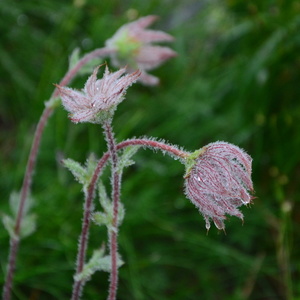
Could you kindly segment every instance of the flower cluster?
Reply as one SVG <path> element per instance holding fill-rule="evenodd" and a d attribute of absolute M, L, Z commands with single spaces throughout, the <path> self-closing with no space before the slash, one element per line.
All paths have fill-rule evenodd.
<path fill-rule="evenodd" d="M 185 181 L 185 191 L 188 198 L 198 207 L 206 222 L 206 228 L 210 229 L 210 220 L 211 218 L 218 229 L 225 229 L 224 220 L 226 219 L 225 214 L 236 216 L 243 219 L 243 214 L 236 208 L 242 205 L 250 203 L 253 198 L 250 193 L 253 189 L 251 177 L 251 166 L 252 160 L 250 156 L 237 146 L 224 142 L 214 142 L 202 148 L 198 157 L 196 158 L 192 167 L 187 173 Z"/>
<path fill-rule="evenodd" d="M 157 18 L 157 16 L 150 15 L 150 16 L 143 17 L 133 22 L 124 25 L 117 31 L 113 37 L 106 41 L 106 47 L 113 50 L 113 54 L 111 54 L 112 64 L 117 67 L 122 67 L 126 64 L 131 71 L 139 69 L 143 71 L 139 79 L 141 82 L 147 85 L 157 85 L 160 80 L 156 77 L 147 73 L 146 71 L 154 69 L 168 59 L 177 55 L 175 51 L 167 47 L 158 46 L 151 43 L 156 42 L 167 42 L 175 40 L 171 35 L 161 31 L 151 30 L 146 30 L 145 28 L 152 24 Z"/>
<path fill-rule="evenodd" d="M 138 71 L 122 76 L 127 69 L 123 68 L 115 72 L 109 72 L 107 65 L 102 79 L 97 79 L 97 73 L 100 66 L 99 66 L 94 69 L 93 73 L 88 79 L 82 91 L 74 90 L 70 88 L 57 85 L 62 101 L 62 103 L 65 108 L 70 114 L 70 118 L 74 123 L 83 122 L 99 123 L 103 118 L 103 113 L 113 113 L 116 107 L 124 98 L 125 93 L 128 87 L 136 81 L 142 72 Z"/>

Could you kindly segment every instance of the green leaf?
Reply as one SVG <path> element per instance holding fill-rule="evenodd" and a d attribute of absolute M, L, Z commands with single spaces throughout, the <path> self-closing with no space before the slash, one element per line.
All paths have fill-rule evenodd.
<path fill-rule="evenodd" d="M 30 235 L 36 230 L 36 215 L 34 214 L 30 214 L 28 215 L 24 215 L 21 223 L 20 236 L 22 238 L 28 237 Z M 5 228 L 8 232 L 10 237 L 13 239 L 18 239 L 19 237 L 15 234 L 15 230 L 14 230 L 16 222 L 15 219 L 8 215 L 5 214 L 1 216 L 2 221 Z"/>
<path fill-rule="evenodd" d="M 37 219 L 35 214 L 31 214 L 24 216 L 24 217 L 21 224 L 21 230 L 20 234 L 21 238 L 23 238 L 27 237 L 33 233 L 35 232 L 36 228 L 36 219 Z"/>
<path fill-rule="evenodd" d="M 120 201 L 119 205 L 118 218 L 118 225 L 119 227 L 122 223 L 124 219 L 125 214 L 125 210 L 124 206 Z"/>
<path fill-rule="evenodd" d="M 88 158 L 85 165 L 86 165 L 86 175 L 88 182 L 90 182 L 97 166 L 97 162 L 98 162 L 94 153 L 91 153 Z"/>
<path fill-rule="evenodd" d="M 122 173 L 123 169 L 126 167 L 130 166 L 134 164 L 134 162 L 135 161 L 131 160 L 132 156 L 136 154 L 136 153 L 139 149 L 142 146 L 132 146 L 125 148 L 123 152 L 122 156 L 120 156 L 118 170 L 119 173 Z"/>
<path fill-rule="evenodd" d="M 110 225 L 112 221 L 112 216 L 102 212 L 96 212 L 92 214 L 92 219 L 97 225 L 102 226 L 100 225 L 110 226 Z"/>
<path fill-rule="evenodd" d="M 13 217 L 16 217 L 18 213 L 20 203 L 20 199 L 21 197 L 20 192 L 13 191 L 10 195 L 9 201 L 10 205 L 10 209 Z M 33 199 L 31 196 L 32 195 L 28 195 L 24 206 L 23 215 L 25 215 L 29 213 L 32 208 L 34 200 Z"/>
<path fill-rule="evenodd" d="M 10 204 L 11 216 L 5 214 L 1 215 L 2 221 L 11 238 L 16 239 L 20 238 L 15 234 L 15 229 L 17 216 L 19 208 L 20 202 L 20 193 L 13 191 L 10 196 L 9 202 Z M 33 214 L 28 214 L 32 208 L 33 204 L 33 198 L 30 196 L 28 196 L 25 203 L 23 213 L 23 217 L 21 222 L 20 235 L 21 239 L 30 235 L 35 231 L 36 227 L 36 216 Z"/>
<path fill-rule="evenodd" d="M 5 214 L 4 213 L 1 217 L 3 224 L 5 228 L 8 232 L 10 237 L 13 239 L 18 239 L 18 238 L 15 234 L 14 230 L 15 224 L 15 220 L 11 217 Z"/>
<path fill-rule="evenodd" d="M 106 189 L 102 181 L 100 179 L 99 181 L 98 187 L 99 195 L 99 200 L 102 207 L 106 213 L 108 213 L 112 211 L 112 202 L 108 196 L 106 190 Z"/>
<path fill-rule="evenodd" d="M 99 199 L 100 203 L 104 211 L 104 213 L 100 212 L 95 212 L 96 216 L 95 223 L 99 225 L 105 225 L 107 226 L 109 230 L 117 230 L 112 227 L 113 213 L 113 204 L 111 200 L 108 196 L 104 185 L 102 181 L 100 179 L 99 182 L 98 187 Z M 120 201 L 119 205 L 118 216 L 118 225 L 120 226 L 124 218 L 125 213 L 125 209 L 123 204 Z"/>
<path fill-rule="evenodd" d="M 78 47 L 74 49 L 69 57 L 69 70 L 72 70 L 76 65 L 79 62 L 80 58 L 80 50 Z"/>
<path fill-rule="evenodd" d="M 77 180 L 82 184 L 84 185 L 88 184 L 87 180 L 86 179 L 86 173 L 87 173 L 85 168 L 81 166 L 81 164 L 71 159 L 64 159 L 63 162 L 64 166 L 65 166 L 68 168 L 75 178 Z"/>
<path fill-rule="evenodd" d="M 94 154 L 91 154 L 88 158 L 86 162 L 85 166 L 83 166 L 79 163 L 71 159 L 67 159 L 63 160 L 63 164 L 69 169 L 75 178 L 77 180 L 85 187 L 87 187 L 90 183 L 92 176 L 94 175 L 95 169 L 97 165 L 97 161 Z"/>
<path fill-rule="evenodd" d="M 82 67 L 80 69 L 77 73 L 77 75 L 82 75 L 80 76 L 86 75 L 90 75 L 95 67 L 102 64 L 102 59 L 98 57 L 92 59 Z M 82 58 L 80 55 L 80 50 L 79 48 L 75 48 L 71 54 L 69 58 L 69 71 L 73 69 L 78 63 Z"/>
<path fill-rule="evenodd" d="M 83 270 L 80 274 L 76 274 L 74 278 L 77 281 L 82 281 L 80 280 L 86 281 L 90 279 L 93 274 L 97 271 L 101 271 L 110 272 L 111 270 L 111 260 L 110 256 L 104 256 L 104 246 L 99 249 L 94 251 L 92 256 L 88 263 L 84 266 Z M 118 267 L 122 266 L 124 263 L 118 255 L 117 264 Z"/>

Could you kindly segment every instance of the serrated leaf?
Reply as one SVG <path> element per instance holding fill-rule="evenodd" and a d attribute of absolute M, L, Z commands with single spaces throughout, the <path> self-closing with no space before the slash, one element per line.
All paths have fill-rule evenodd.
<path fill-rule="evenodd" d="M 111 270 L 111 259 L 110 255 L 106 255 L 108 256 L 105 256 L 101 259 L 98 262 L 97 270 L 101 270 L 106 272 L 110 272 Z M 124 263 L 122 259 L 121 259 L 118 254 L 117 262 L 117 266 L 118 268 L 122 266 Z"/>
<path fill-rule="evenodd" d="M 86 172 L 85 168 L 81 166 L 81 164 L 71 159 L 64 159 L 63 162 L 64 166 L 65 166 L 68 168 L 75 178 L 77 180 L 82 184 L 84 185 L 88 184 L 86 176 Z"/>
<path fill-rule="evenodd" d="M 102 225 L 109 226 L 110 223 L 111 225 L 112 219 L 113 218 L 105 213 L 101 212 L 96 212 L 92 214 L 92 219 L 96 224 L 100 226 Z"/>
<path fill-rule="evenodd" d="M 118 218 L 118 225 L 119 227 L 122 223 L 124 219 L 125 214 L 125 210 L 124 206 L 120 201 L 119 205 Z"/>
<path fill-rule="evenodd" d="M 10 237 L 14 239 L 23 238 L 27 237 L 33 233 L 36 229 L 36 215 L 34 214 L 30 214 L 24 215 L 21 224 L 20 234 L 19 238 L 15 233 L 15 229 L 14 231 L 16 221 L 15 220 L 15 219 L 10 216 L 4 214 L 4 215 L 1 216 L 2 221 L 5 228 L 8 232 Z"/>
<path fill-rule="evenodd" d="M 86 188 L 90 183 L 91 179 L 94 174 L 95 169 L 97 165 L 97 161 L 93 153 L 88 158 L 85 164 L 85 166 L 83 166 L 79 163 L 71 159 L 64 159 L 63 162 L 64 166 L 68 168 L 71 172 L 77 181 L 78 181 Z"/>
<path fill-rule="evenodd" d="M 18 213 L 20 202 L 20 198 L 21 196 L 19 192 L 13 191 L 10 195 L 9 201 L 10 205 L 10 209 L 13 217 L 16 217 Z M 29 195 L 28 195 L 24 206 L 23 215 L 26 215 L 31 209 L 33 205 L 33 198 Z"/>
<path fill-rule="evenodd" d="M 9 235 L 12 239 L 16 239 L 19 238 L 15 235 L 14 228 L 15 224 L 15 220 L 11 217 L 5 214 L 4 214 L 1 216 L 2 222 L 6 230 L 8 231 Z"/>
<path fill-rule="evenodd" d="M 22 223 L 20 235 L 22 239 L 23 238 L 27 237 L 30 235 L 34 232 L 35 232 L 36 228 L 36 215 L 34 214 L 31 214 L 27 215 L 23 218 Z"/>
<path fill-rule="evenodd" d="M 74 278 L 77 281 L 82 281 L 80 280 L 86 281 L 90 279 L 93 274 L 97 271 L 101 271 L 110 272 L 111 270 L 111 260 L 110 256 L 104 256 L 104 248 L 100 248 L 102 249 L 96 250 L 94 251 L 92 256 L 88 263 L 84 266 L 83 270 L 80 274 L 76 274 Z M 124 263 L 118 255 L 117 262 L 117 266 L 119 267 L 123 265 Z"/>
<path fill-rule="evenodd" d="M 106 190 L 106 189 L 102 181 L 100 179 L 98 185 L 98 190 L 99 200 L 101 205 L 103 209 L 106 213 L 111 213 L 112 211 L 112 202 L 108 196 Z"/>
<path fill-rule="evenodd" d="M 108 222 L 105 223 L 109 230 L 117 230 L 113 228 L 112 229 L 113 211 L 113 204 L 109 197 L 108 196 L 104 185 L 100 179 L 99 181 L 98 188 L 99 196 L 99 200 L 102 207 L 105 213 L 100 213 L 105 215 Z M 125 210 L 124 206 L 120 201 L 119 205 L 118 216 L 118 226 L 120 226 L 124 218 L 125 214 Z M 99 214 L 100 218 L 102 217 Z"/>
<path fill-rule="evenodd" d="M 78 274 L 75 275 L 74 278 L 77 281 L 81 281 L 81 280 L 85 281 L 89 280 L 92 275 L 97 271 L 97 266 L 98 266 L 101 259 L 103 258 L 104 254 L 104 247 L 102 247 L 99 249 L 94 251 L 92 256 L 88 263 L 85 264 L 82 272 Z"/>
<path fill-rule="evenodd" d="M 140 147 L 141 146 L 131 146 L 126 148 L 125 148 L 122 155 L 120 157 L 119 161 L 118 172 L 121 173 L 125 167 L 127 167 L 135 163 L 133 162 L 135 161 L 131 160 L 131 159 L 134 154 L 136 154 L 136 153 Z"/>
<path fill-rule="evenodd" d="M 86 162 L 86 174 L 87 178 L 89 181 L 89 183 L 94 173 L 97 166 L 97 161 L 96 157 L 94 153 L 91 153 L 88 158 Z"/>

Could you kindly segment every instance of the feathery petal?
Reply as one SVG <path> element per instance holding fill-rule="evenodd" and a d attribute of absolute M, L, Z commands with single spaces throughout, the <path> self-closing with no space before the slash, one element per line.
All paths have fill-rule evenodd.
<path fill-rule="evenodd" d="M 149 26 L 153 23 L 158 19 L 158 16 L 154 15 L 147 15 L 149 16 L 142 17 L 137 20 L 127 24 L 123 25 L 125 28 L 125 26 L 130 28 L 132 30 L 136 29 L 134 28 L 143 29 Z"/>
<path fill-rule="evenodd" d="M 99 67 L 95 68 L 92 74 L 88 79 L 82 91 L 77 91 L 67 87 L 62 87 L 57 85 L 60 95 L 62 99 L 62 103 L 65 108 L 70 114 L 70 118 L 74 123 L 83 122 L 99 123 L 102 120 L 100 115 L 104 111 L 113 111 L 116 107 L 124 98 L 127 88 L 137 80 L 141 74 L 139 70 L 133 73 L 122 76 L 125 72 L 125 68 L 121 69 L 118 71 L 110 73 L 106 65 L 106 68 L 102 79 L 97 79 L 97 74 Z"/>
<path fill-rule="evenodd" d="M 177 56 L 177 53 L 171 49 L 167 47 L 157 46 L 146 46 L 142 48 L 141 48 L 136 58 L 136 60 L 139 66 L 142 70 L 150 70 L 160 65 L 165 61 L 173 57 Z"/>
<path fill-rule="evenodd" d="M 146 73 L 146 70 L 154 69 L 167 60 L 177 55 L 176 52 L 167 47 L 156 46 L 151 43 L 160 42 L 169 42 L 175 40 L 172 36 L 162 31 L 150 30 L 144 29 L 153 23 L 158 17 L 150 14 L 149 16 L 143 17 L 133 22 L 124 25 L 115 33 L 113 37 L 106 41 L 106 47 L 113 49 L 114 51 L 111 55 L 112 64 L 117 67 L 121 67 L 128 64 L 128 70 L 134 71 L 139 68 L 142 72 L 142 76 L 138 80 L 147 85 L 156 85 L 159 83 L 159 79 Z"/>

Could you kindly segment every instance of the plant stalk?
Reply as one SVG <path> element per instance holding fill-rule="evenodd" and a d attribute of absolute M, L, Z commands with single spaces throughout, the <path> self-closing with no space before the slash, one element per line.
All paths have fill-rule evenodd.
<path fill-rule="evenodd" d="M 37 125 L 32 144 L 28 159 L 20 195 L 21 195 L 14 231 L 15 237 L 10 238 L 10 246 L 8 260 L 7 272 L 3 292 L 3 300 L 10 300 L 11 296 L 11 292 L 14 273 L 20 240 L 20 231 L 25 204 L 31 187 L 34 168 L 35 168 L 36 160 L 42 135 L 46 124 L 54 109 L 55 108 L 46 105 Z M 73 68 L 69 70 L 60 82 L 59 85 L 63 86 L 68 84 L 76 75 L 81 68 L 94 58 L 98 57 L 102 57 L 112 53 L 113 50 L 106 48 L 99 48 L 83 56 Z M 58 95 L 58 89 L 55 88 L 50 99 L 56 98 Z"/>
<path fill-rule="evenodd" d="M 113 208 L 113 213 L 112 228 L 109 234 L 111 263 L 110 283 L 109 290 L 108 300 L 115 300 L 117 292 L 118 284 L 118 268 L 117 264 L 118 254 L 118 214 L 120 198 L 120 181 L 121 177 L 118 171 L 118 159 L 116 143 L 114 137 L 114 136 L 110 121 L 106 121 L 103 125 L 105 135 L 110 156 L 112 168 L 111 169 L 112 194 Z"/>
<path fill-rule="evenodd" d="M 92 208 L 93 199 L 95 194 L 96 186 L 98 180 L 106 164 L 111 156 L 111 151 L 107 151 L 98 162 L 97 166 L 94 172 L 90 183 L 87 189 L 85 196 L 84 213 L 82 231 L 80 237 L 77 259 L 77 266 L 76 275 L 80 274 L 83 270 L 86 256 L 86 252 L 88 241 L 88 236 L 90 224 L 90 220 Z M 118 151 L 127 147 L 137 145 L 145 147 L 152 149 L 158 149 L 169 154 L 170 156 L 176 157 L 183 161 L 188 155 L 188 153 L 168 144 L 149 139 L 131 139 L 124 141 L 114 147 Z M 85 281 L 83 280 L 74 281 L 72 297 L 72 300 L 76 300 L 80 299 L 80 298 Z M 114 244 L 113 250 L 117 255 L 116 240 L 117 236 L 115 234 L 114 239 Z M 114 135 L 110 135 L 109 139 L 114 141 L 113 136 Z M 116 292 L 116 291 L 111 293 L 113 297 Z M 113 221 L 117 224 L 117 218 Z M 120 191 L 119 190 L 116 185 L 116 190 Z M 116 182 L 115 180 L 113 186 L 114 186 Z M 117 272 L 113 275 L 116 276 Z M 113 159 L 116 161 L 116 158 Z M 113 197 L 114 200 L 114 194 Z"/>

